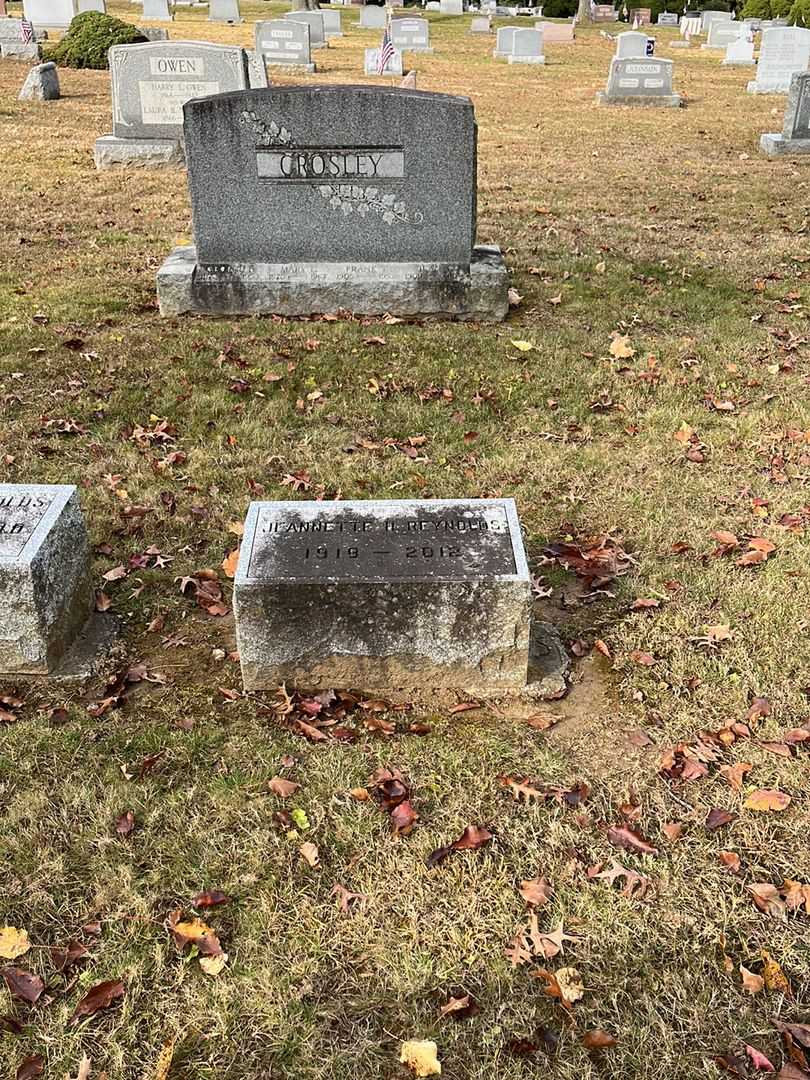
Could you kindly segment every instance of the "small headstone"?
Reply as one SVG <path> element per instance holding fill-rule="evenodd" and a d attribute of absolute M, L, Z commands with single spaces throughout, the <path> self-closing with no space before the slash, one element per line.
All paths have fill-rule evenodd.
<path fill-rule="evenodd" d="M 209 10 L 208 21 L 222 22 L 233 24 L 238 24 L 243 21 L 240 13 L 238 0 L 209 0 Z"/>
<path fill-rule="evenodd" d="M 67 29 L 77 13 L 77 0 L 24 0 L 23 5 L 24 16 L 36 29 L 45 28 Z"/>
<path fill-rule="evenodd" d="M 158 296 L 164 316 L 193 311 L 226 314 L 266 312 L 290 316 L 330 313 L 342 309 L 364 315 L 385 314 L 498 321 L 507 313 L 507 274 L 498 248 L 475 247 L 476 191 L 476 128 L 472 104 L 467 98 L 391 87 L 324 85 L 310 88 L 298 85 L 219 95 L 185 104 L 185 134 L 195 247 L 175 249 L 158 273 Z"/>
<path fill-rule="evenodd" d="M 387 22 L 387 16 L 385 8 L 374 4 L 366 4 L 361 8 L 359 26 L 364 29 L 381 29 L 385 27 Z"/>
<path fill-rule="evenodd" d="M 593 22 L 609 22 L 618 21 L 619 13 L 611 4 L 594 4 L 591 9 L 591 17 Z"/>
<path fill-rule="evenodd" d="M 511 499 L 251 503 L 246 519 L 241 554 L 234 582 L 234 613 L 244 689 L 275 690 L 280 683 L 310 689 L 371 689 L 375 690 L 461 688 L 467 695 L 521 691 L 527 682 L 531 597 L 531 583 L 515 506 Z"/>
<path fill-rule="evenodd" d="M 169 37 L 169 33 L 167 29 L 162 27 L 150 27 L 138 26 L 136 30 L 150 42 L 168 41 Z"/>
<path fill-rule="evenodd" d="M 100 169 L 131 165 L 156 167 L 183 165 L 183 105 L 187 100 L 249 87 L 248 57 L 245 50 L 236 46 L 224 46 L 203 42 L 167 42 L 114 46 L 108 51 L 112 91 L 113 133 L 97 139 L 94 150 L 95 166 Z"/>
<path fill-rule="evenodd" d="M 733 21 L 733 14 L 729 12 L 719 11 L 703 11 L 700 16 L 701 22 L 701 28 L 700 32 L 705 34 L 709 32 L 710 27 L 714 22 Z"/>
<path fill-rule="evenodd" d="M 39 100 L 44 101 L 60 99 L 60 89 L 56 65 L 52 61 L 34 66 L 28 74 L 18 96 L 19 100 Z"/>
<path fill-rule="evenodd" d="M 343 37 L 341 19 L 341 12 L 323 7 L 320 12 L 323 20 L 324 33 L 327 40 L 334 38 Z"/>
<path fill-rule="evenodd" d="M 495 48 L 493 54 L 495 58 L 506 59 L 513 51 L 513 38 L 519 27 L 509 26 L 497 28 Z"/>
<path fill-rule="evenodd" d="M 90 620 L 94 605 L 88 537 L 75 486 L 62 485 L 24 485 L 2 484 L 0 488 L 0 672 L 4 674 L 55 674 Z"/>
<path fill-rule="evenodd" d="M 472 18 L 469 33 L 476 33 L 491 34 L 491 20 L 489 16 L 480 16 Z"/>
<path fill-rule="evenodd" d="M 677 27 L 679 23 L 679 17 L 677 13 L 661 12 L 658 16 L 657 21 L 657 25 L 662 26 Z"/>
<path fill-rule="evenodd" d="M 631 8 L 629 12 L 629 20 L 631 24 L 644 25 L 650 25 L 652 22 L 652 10 L 649 8 Z"/>
<path fill-rule="evenodd" d="M 428 20 L 423 18 L 396 18 L 391 20 L 390 27 L 392 42 L 395 48 L 401 51 L 410 51 L 432 54 L 433 50 L 430 45 L 429 26 Z"/>
<path fill-rule="evenodd" d="M 284 19 L 258 21 L 255 30 L 256 51 L 266 65 L 274 66 L 293 67 L 297 70 L 311 73 L 315 72 L 315 65 L 312 61 L 310 49 L 310 28 L 307 23 Z"/>
<path fill-rule="evenodd" d="M 572 43 L 575 39 L 575 26 L 571 23 L 559 23 L 539 20 L 534 23 L 535 29 L 540 30 L 543 34 L 543 45 L 562 43 Z"/>
<path fill-rule="evenodd" d="M 682 103 L 681 97 L 673 92 L 672 79 L 674 61 L 655 58 L 624 58 L 616 56 L 612 59 L 606 92 L 597 93 L 597 102 L 601 105 L 659 106 L 679 107 Z"/>
<path fill-rule="evenodd" d="M 378 48 L 364 49 L 364 75 L 369 76 L 403 76 L 403 63 L 401 51 L 395 49 L 389 58 L 383 70 L 378 70 L 379 55 L 380 51 Z"/>
<path fill-rule="evenodd" d="M 0 57 L 27 60 L 39 60 L 41 55 L 41 46 L 38 42 L 47 37 L 47 32 L 34 30 L 32 41 L 25 41 L 22 26 L 22 20 L 14 18 L 0 18 Z"/>
<path fill-rule="evenodd" d="M 79 14 L 90 11 L 93 11 L 106 14 L 106 5 L 105 0 L 78 0 L 78 12 Z"/>
<path fill-rule="evenodd" d="M 615 56 L 618 58 L 626 58 L 643 57 L 647 55 L 647 34 L 634 31 L 628 31 L 618 34 L 616 41 L 616 49 Z"/>
<path fill-rule="evenodd" d="M 172 21 L 174 17 L 169 8 L 168 0 L 143 0 L 143 18 L 158 21 Z"/>
<path fill-rule="evenodd" d="M 747 89 L 750 94 L 788 93 L 793 74 L 806 70 L 810 61 L 810 30 L 797 27 L 779 28 L 774 27 L 763 31 L 755 80 L 748 82 Z"/>
<path fill-rule="evenodd" d="M 810 72 L 795 73 L 791 81 L 785 113 L 782 133 L 762 134 L 760 141 L 760 150 L 771 158 L 786 156 L 800 156 L 810 154 Z"/>
<path fill-rule="evenodd" d="M 310 28 L 310 50 L 326 48 L 327 44 L 323 17 L 320 11 L 294 11 L 286 13 L 285 19 L 294 22 L 305 23 Z"/>
<path fill-rule="evenodd" d="M 687 17 L 685 14 L 680 21 L 680 36 L 687 39 L 698 35 L 702 32 L 701 25 L 701 20 L 699 16 L 693 17 Z"/>
<path fill-rule="evenodd" d="M 722 64 L 726 66 L 744 66 L 748 67 L 755 66 L 753 38 L 744 35 L 729 43 L 726 48 L 726 54 Z"/>
<path fill-rule="evenodd" d="M 700 48 L 705 49 L 724 49 L 742 35 L 746 35 L 747 31 L 741 23 L 727 21 L 715 21 L 710 24 L 707 41 Z"/>
<path fill-rule="evenodd" d="M 511 40 L 511 52 L 507 54 L 506 59 L 509 64 L 525 63 L 530 64 L 545 64 L 545 57 L 543 51 L 544 44 L 543 31 L 535 28 L 516 28 Z"/>
<path fill-rule="evenodd" d="M 459 16 L 463 14 L 463 0 L 440 0 L 440 14 L 452 16 Z"/>

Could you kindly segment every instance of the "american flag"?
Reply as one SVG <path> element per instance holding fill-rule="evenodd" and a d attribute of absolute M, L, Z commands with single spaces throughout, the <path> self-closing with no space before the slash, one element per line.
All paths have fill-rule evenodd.
<path fill-rule="evenodd" d="M 24 18 L 22 18 L 20 28 L 21 40 L 25 43 L 29 43 L 33 42 L 34 36 L 34 28 L 31 22 Z"/>
<path fill-rule="evenodd" d="M 384 74 L 386 68 L 395 55 L 395 49 L 392 42 L 389 25 L 386 24 L 380 48 L 378 51 L 377 68 L 377 74 L 380 75 Z"/>

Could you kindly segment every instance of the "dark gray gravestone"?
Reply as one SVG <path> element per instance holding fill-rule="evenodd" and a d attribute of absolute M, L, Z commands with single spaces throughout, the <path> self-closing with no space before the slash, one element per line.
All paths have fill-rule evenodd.
<path fill-rule="evenodd" d="M 662 106 L 679 107 L 682 102 L 681 97 L 672 91 L 673 61 L 650 57 L 624 58 L 614 57 L 611 62 L 607 90 L 597 94 L 597 102 L 602 105 Z"/>
<path fill-rule="evenodd" d="M 467 693 L 523 690 L 526 683 L 529 641 L 530 581 L 514 502 L 509 499 L 480 500 L 253 503 L 249 509 L 234 587 L 236 628 L 245 689 L 273 689 L 282 682 L 314 688 L 463 687 Z"/>
<path fill-rule="evenodd" d="M 188 100 L 227 91 L 247 88 L 249 84 L 248 57 L 244 48 L 200 42 L 159 41 L 133 45 L 114 46 L 108 51 L 112 89 L 113 133 L 97 140 L 94 151 L 96 167 L 101 169 L 132 164 L 153 166 L 183 164 L 183 104 Z"/>
<path fill-rule="evenodd" d="M 294 315 L 346 309 L 362 313 L 422 314 L 450 318 L 501 319 L 506 313 L 506 275 L 498 248 L 474 249 L 476 209 L 476 127 L 472 104 L 467 98 L 399 89 L 358 86 L 285 86 L 188 102 L 185 107 L 185 133 L 196 248 L 175 251 L 157 276 L 159 297 L 163 314 L 192 310 L 228 313 L 264 311 Z"/>
<path fill-rule="evenodd" d="M 323 14 L 319 11 L 293 11 L 285 14 L 284 19 L 290 21 L 304 23 L 310 28 L 310 46 L 313 50 L 327 47 Z"/>
<path fill-rule="evenodd" d="M 793 75 L 790 86 L 782 133 L 762 134 L 760 141 L 760 149 L 769 157 L 810 155 L 810 72 L 802 72 Z"/>

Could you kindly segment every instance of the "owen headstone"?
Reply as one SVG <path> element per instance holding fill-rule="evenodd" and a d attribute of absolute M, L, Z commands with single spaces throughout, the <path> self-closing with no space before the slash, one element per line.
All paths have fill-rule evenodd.
<path fill-rule="evenodd" d="M 526 686 L 530 627 L 531 583 L 514 502 L 509 499 L 251 503 L 234 584 L 234 614 L 244 689 L 275 690 L 280 683 L 311 689 L 463 689 L 466 694 L 519 692 Z"/>
<path fill-rule="evenodd" d="M 361 8 L 359 24 L 360 28 L 367 29 L 381 29 L 385 27 L 387 20 L 387 15 L 384 7 L 371 4 L 366 4 Z"/>
<path fill-rule="evenodd" d="M 431 54 L 433 50 L 430 45 L 429 26 L 428 20 L 423 18 L 396 18 L 391 20 L 390 27 L 392 42 L 395 48 L 401 51 L 409 51 L 426 53 Z"/>
<path fill-rule="evenodd" d="M 726 66 L 743 66 L 750 67 L 755 66 L 753 37 L 748 35 L 743 34 L 742 36 L 734 40 L 727 45 L 725 57 L 721 63 Z"/>
<path fill-rule="evenodd" d="M 463 5 L 463 0 L 440 0 L 440 11 L 442 15 L 457 16 L 462 15 L 464 10 Z"/>
<path fill-rule="evenodd" d="M 507 314 L 508 277 L 498 247 L 475 247 L 476 207 L 476 127 L 472 103 L 468 98 L 389 87 L 323 85 L 318 87 L 280 86 L 188 102 L 185 107 L 185 133 L 195 246 L 175 249 L 158 274 L 158 296 L 164 316 L 190 311 L 228 314 L 261 312 L 297 316 L 344 311 L 497 322 Z"/>
<path fill-rule="evenodd" d="M 45 28 L 67 29 L 78 11 L 77 6 L 77 0 L 23 0 L 23 10 L 24 16 L 36 29 Z"/>
<path fill-rule="evenodd" d="M 320 11 L 295 11 L 286 13 L 285 19 L 294 22 L 305 23 L 310 28 L 310 46 L 311 50 L 326 48 L 327 44 L 323 17 Z"/>
<path fill-rule="evenodd" d="M 238 24 L 243 21 L 240 13 L 238 0 L 209 0 L 209 10 L 208 21 L 220 22 L 234 24 Z"/>
<path fill-rule="evenodd" d="M 559 23 L 539 20 L 534 22 L 534 28 L 543 32 L 543 45 L 562 43 L 572 43 L 575 39 L 575 26 L 571 23 Z"/>
<path fill-rule="evenodd" d="M 615 56 L 618 58 L 627 58 L 642 57 L 646 56 L 647 46 L 647 34 L 634 31 L 628 31 L 619 34 L 616 39 L 616 49 Z"/>
<path fill-rule="evenodd" d="M 332 10 L 323 7 L 320 12 L 323 20 L 324 33 L 327 40 L 334 38 L 338 38 L 343 36 L 340 11 Z"/>
<path fill-rule="evenodd" d="M 782 132 L 762 134 L 760 141 L 760 150 L 770 158 L 786 156 L 801 156 L 810 154 L 810 72 L 801 72 L 793 75 L 790 85 Z"/>
<path fill-rule="evenodd" d="M 75 486 L 64 485 L 20 485 L 2 484 L 0 488 L 0 673 L 5 675 L 28 674 L 54 675 L 90 619 L 94 605 L 88 537 Z"/>
<path fill-rule="evenodd" d="M 381 72 L 378 68 L 380 50 L 376 48 L 366 48 L 364 52 L 364 75 L 369 76 L 403 76 L 403 60 L 401 51 L 394 49 Z"/>
<path fill-rule="evenodd" d="M 707 41 L 700 48 L 705 49 L 721 49 L 725 50 L 728 45 L 746 35 L 747 31 L 742 24 L 736 22 L 722 21 L 715 21 L 710 24 Z"/>
<path fill-rule="evenodd" d="M 35 100 L 46 101 L 59 99 L 61 95 L 56 65 L 52 61 L 32 67 L 28 74 L 18 96 L 19 100 Z"/>
<path fill-rule="evenodd" d="M 810 30 L 797 27 L 780 28 L 774 27 L 763 31 L 755 79 L 747 84 L 747 91 L 754 94 L 787 93 L 791 83 L 792 76 L 807 69 L 810 61 Z"/>
<path fill-rule="evenodd" d="M 143 18 L 158 21 L 172 21 L 174 17 L 169 7 L 168 0 L 143 0 Z"/>
<path fill-rule="evenodd" d="M 200 42 L 167 41 L 114 46 L 108 51 L 112 90 L 113 133 L 97 139 L 94 150 L 95 165 L 99 169 L 133 165 L 157 167 L 184 164 L 182 105 L 188 100 L 237 89 L 246 89 L 249 85 L 248 57 L 244 48 Z"/>
<path fill-rule="evenodd" d="M 255 45 L 257 53 L 267 65 L 289 67 L 309 73 L 315 72 L 315 65 L 312 61 L 310 49 L 310 28 L 308 23 L 282 19 L 258 21 L 255 30 Z"/>
<path fill-rule="evenodd" d="M 655 106 L 680 107 L 682 98 L 672 91 L 673 61 L 649 57 L 627 58 L 618 57 L 612 58 L 606 91 L 597 94 L 597 102 L 601 105 Z"/>

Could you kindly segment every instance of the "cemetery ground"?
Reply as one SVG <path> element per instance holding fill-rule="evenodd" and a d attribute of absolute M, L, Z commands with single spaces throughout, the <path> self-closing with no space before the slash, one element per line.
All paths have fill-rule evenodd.
<path fill-rule="evenodd" d="M 431 18 L 433 57 L 415 58 L 420 88 L 471 95 L 479 124 L 479 241 L 502 244 L 521 300 L 503 326 L 158 318 L 154 277 L 163 257 L 191 230 L 185 175 L 179 171 L 94 172 L 92 142 L 109 128 L 109 74 L 60 70 L 64 99 L 46 106 L 15 101 L 25 65 L 0 64 L 3 481 L 77 482 L 93 540 L 99 597 L 124 623 L 113 687 L 4 683 L 0 760 L 0 923 L 26 931 L 32 947 L 2 961 L 42 978 L 24 987 L 34 1006 L 2 990 L 0 1044 L 3 1076 L 42 1054 L 47 1077 L 74 1076 L 85 1053 L 96 1077 L 161 1077 L 159 1054 L 174 1078 L 397 1078 L 401 1042 L 433 1039 L 448 1078 L 755 1076 L 765 1054 L 786 1080 L 803 1076 L 810 1038 L 808 1010 L 810 911 L 808 833 L 808 480 L 807 165 L 761 158 L 759 134 L 780 129 L 785 98 L 747 96 L 748 73 L 696 48 L 669 53 L 686 110 L 597 109 L 613 46 L 588 29 L 573 46 L 548 45 L 546 68 L 499 65 L 489 57 L 494 39 L 466 35 L 468 19 Z M 575 655 L 568 698 L 527 708 L 501 701 L 473 709 L 463 694 L 355 700 L 242 694 L 233 643 L 228 559 L 250 498 L 337 497 L 516 497 L 538 586 L 537 615 L 555 623 Z M 352 30 L 316 56 L 325 82 L 361 81 L 362 48 L 377 38 Z M 418 821 L 402 836 L 371 780 L 383 767 L 403 773 Z M 253 23 L 217 28 L 181 10 L 171 36 L 249 43 Z M 471 826 L 494 834 L 429 866 L 427 857 Z M 110 1005 L 84 1016 L 77 1006 L 95 985 L 109 981 Z M 615 574 L 595 582 L 592 538 L 604 538 Z M 567 570 L 543 552 L 567 540 L 586 553 Z M 210 925 L 228 961 L 199 955 L 217 949 L 194 925 L 171 934 L 171 919 Z M 74 941 L 88 951 L 65 966 L 51 949 Z M 283 5 L 243 3 L 248 21 Z M 230 899 L 211 908 L 194 900 L 215 889 Z"/>

